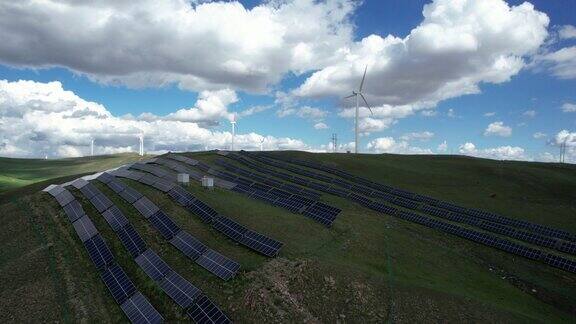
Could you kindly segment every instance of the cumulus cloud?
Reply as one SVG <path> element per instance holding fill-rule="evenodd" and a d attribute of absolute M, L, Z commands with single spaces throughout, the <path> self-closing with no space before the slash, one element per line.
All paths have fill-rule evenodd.
<path fill-rule="evenodd" d="M 492 117 L 496 115 L 496 113 L 494 112 L 486 112 L 488 113 L 484 113 L 483 116 L 486 117 Z"/>
<path fill-rule="evenodd" d="M 576 104 L 570 103 L 564 103 L 561 108 L 563 112 L 576 112 Z"/>
<path fill-rule="evenodd" d="M 541 132 L 537 132 L 533 134 L 533 138 L 537 139 L 541 139 L 547 137 L 547 134 Z"/>
<path fill-rule="evenodd" d="M 392 137 L 380 137 L 382 138 L 377 138 L 369 142 L 366 147 L 370 152 L 377 153 L 384 153 L 407 154 L 433 154 L 433 152 L 429 149 L 422 148 L 418 147 L 410 146 L 408 142 L 403 140 L 399 141 L 396 140 Z"/>
<path fill-rule="evenodd" d="M 524 117 L 533 118 L 537 115 L 537 112 L 534 110 L 530 110 L 526 111 L 522 114 Z"/>
<path fill-rule="evenodd" d="M 448 145 L 446 140 L 445 140 L 440 144 L 438 145 L 437 150 L 438 152 L 442 152 L 443 153 L 448 151 Z"/>
<path fill-rule="evenodd" d="M 494 136 L 507 137 L 511 136 L 512 132 L 512 131 L 511 127 L 504 125 L 504 123 L 500 121 L 496 122 L 494 122 L 490 124 L 489 124 L 484 133 L 484 136 Z"/>
<path fill-rule="evenodd" d="M 547 70 L 553 75 L 561 79 L 572 79 L 576 78 L 576 46 L 570 46 L 572 47 L 567 47 L 535 57 L 533 65 L 537 67 L 542 67 Z"/>
<path fill-rule="evenodd" d="M 161 118 L 150 114 L 142 118 L 115 117 L 102 105 L 82 99 L 72 92 L 65 90 L 60 82 L 48 82 L 21 81 L 11 82 L 0 79 L 0 123 L 2 127 L 0 134 L 0 156 L 39 157 L 63 157 L 87 155 L 90 150 L 90 141 L 95 139 L 96 154 L 125 152 L 135 150 L 138 144 L 138 134 L 144 134 L 146 150 L 157 152 L 169 150 L 195 150 L 209 148 L 226 148 L 230 143 L 232 135 L 228 132 L 213 131 L 194 121 L 217 120 L 214 118 L 226 118 L 227 114 L 226 104 L 234 101 L 235 93 L 227 91 L 202 93 L 188 116 L 176 119 L 177 113 L 171 114 Z M 265 137 L 254 133 L 236 135 L 235 140 L 237 147 L 248 149 L 258 149 L 263 137 L 266 149 L 309 149 L 300 139 Z M 212 104 L 218 107 L 215 114 L 212 108 L 206 108 Z"/>
<path fill-rule="evenodd" d="M 357 88 L 365 65 L 369 65 L 365 88 L 367 98 L 375 105 L 412 105 L 421 109 L 435 105 L 438 101 L 466 94 L 479 93 L 479 83 L 499 83 L 507 81 L 524 66 L 523 57 L 535 53 L 547 37 L 548 17 L 527 3 L 512 7 L 502 0 L 464 1 L 437 0 L 424 6 L 423 14 L 424 20 L 405 37 L 370 35 L 359 41 L 340 49 L 340 60 L 314 73 L 294 93 L 306 97 L 339 96 Z"/>
<path fill-rule="evenodd" d="M 400 138 L 401 140 L 408 141 L 416 140 L 423 141 L 427 141 L 435 136 L 433 132 L 426 131 L 422 131 L 424 132 L 414 132 L 403 134 Z"/>
<path fill-rule="evenodd" d="M 198 91 L 228 88 L 260 92 L 275 84 L 288 72 L 300 73 L 333 64 L 337 52 L 353 39 L 353 25 L 349 19 L 356 7 L 356 2 L 351 0 L 316 1 L 312 0 L 284 1 L 267 1 L 250 9 L 237 2 L 218 2 L 178 0 L 108 1 L 90 1 L 47 0 L 43 1 L 0 1 L 0 61 L 13 66 L 41 68 L 60 66 L 85 75 L 93 80 L 107 84 L 121 84 L 133 87 L 160 86 L 176 84 L 181 88 Z"/>
<path fill-rule="evenodd" d="M 525 151 L 522 147 L 502 146 L 494 148 L 478 149 L 472 142 L 467 142 L 459 146 L 459 152 L 462 154 L 472 156 L 492 159 L 505 160 L 525 160 L 529 159 L 525 156 Z"/>
<path fill-rule="evenodd" d="M 564 25 L 558 30 L 558 34 L 561 39 L 571 39 L 576 38 L 576 27 L 572 25 Z"/>
<path fill-rule="evenodd" d="M 325 123 L 321 122 L 314 124 L 314 129 L 319 130 L 328 129 L 329 127 Z"/>

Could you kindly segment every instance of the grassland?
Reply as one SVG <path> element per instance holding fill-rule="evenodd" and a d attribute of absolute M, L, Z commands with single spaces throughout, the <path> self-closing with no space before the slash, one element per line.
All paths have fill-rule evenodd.
<path fill-rule="evenodd" d="M 182 227 L 216 250 L 238 261 L 242 266 L 239 276 L 225 283 L 193 264 L 169 244 L 131 207 L 104 186 L 97 184 L 122 210 L 151 247 L 183 276 L 203 290 L 237 322 L 571 322 L 576 314 L 576 275 L 473 243 L 414 224 L 377 213 L 343 199 L 324 195 L 323 200 L 343 210 L 332 228 L 328 229 L 306 218 L 229 191 L 205 191 L 194 184 L 187 188 L 221 213 L 286 244 L 276 259 L 262 257 L 228 240 L 157 190 L 129 180 L 122 180 L 147 196 L 161 207 Z M 102 322 L 124 321 L 123 316 L 99 279 L 71 226 L 54 200 L 45 193 L 17 194 L 10 190 L 9 201 L 1 205 L 0 250 L 0 321 L 80 321 L 86 318 Z M 535 163 L 494 161 L 458 157 L 422 156 L 318 154 L 296 152 L 278 152 L 291 156 L 335 163 L 342 168 L 370 179 L 465 205 L 484 209 L 576 232 L 576 170 L 575 166 Z M 185 320 L 182 313 L 137 267 L 103 219 L 77 191 L 73 191 L 112 249 L 118 261 L 139 288 L 169 321 Z M 209 163 L 217 157 L 213 152 L 190 155 Z"/>

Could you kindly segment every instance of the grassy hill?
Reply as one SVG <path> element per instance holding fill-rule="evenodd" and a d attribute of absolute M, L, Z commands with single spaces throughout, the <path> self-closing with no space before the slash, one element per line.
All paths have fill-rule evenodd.
<path fill-rule="evenodd" d="M 140 155 L 129 153 L 123 154 L 105 155 L 90 157 L 75 158 L 48 160 L 40 159 L 17 159 L 0 157 L 0 202 L 4 201 L 12 196 L 18 196 L 42 187 L 35 186 L 28 188 L 24 191 L 19 191 L 16 189 L 32 184 L 66 176 L 90 173 L 108 169 L 141 159 Z"/>
<path fill-rule="evenodd" d="M 268 259 L 228 240 L 157 190 L 130 180 L 122 179 L 159 205 L 182 227 L 216 250 L 238 261 L 242 266 L 239 276 L 227 282 L 221 281 L 189 261 L 159 235 L 134 209 L 101 184 L 94 183 L 118 205 L 147 242 L 173 268 L 204 291 L 236 322 L 502 322 L 571 322 L 576 314 L 576 275 L 373 211 L 341 198 L 323 195 L 323 200 L 343 210 L 330 230 L 304 217 L 220 188 L 209 193 L 193 183 L 188 189 L 221 213 L 255 230 L 284 242 L 284 246 L 278 258 Z M 82 245 L 54 199 L 29 187 L 21 187 L 18 195 L 10 190 L 9 201 L 1 205 L 0 250 L 0 321 L 79 321 L 85 317 L 95 321 L 124 321 L 124 317 L 99 279 Z M 461 204 L 576 232 L 576 167 L 571 165 L 499 161 L 447 156 L 426 156 L 313 154 L 301 152 L 275 152 L 284 155 L 333 163 L 348 171 L 376 181 Z M 91 205 L 73 190 L 82 205 L 112 249 L 118 261 L 139 288 L 168 321 L 185 321 L 184 315 L 146 276 L 131 259 L 107 224 Z M 190 156 L 208 163 L 219 157 L 213 153 L 197 153 Z M 42 179 L 51 178 L 38 170 L 37 176 Z M 91 172 L 84 166 L 77 173 Z"/>

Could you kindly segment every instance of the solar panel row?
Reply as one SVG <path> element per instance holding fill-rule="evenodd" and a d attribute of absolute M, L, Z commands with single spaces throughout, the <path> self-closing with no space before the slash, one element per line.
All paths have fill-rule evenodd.
<path fill-rule="evenodd" d="M 88 216 L 84 212 L 80 203 L 74 199 L 70 192 L 62 187 L 53 191 L 55 197 L 60 204 L 63 202 L 68 201 L 63 208 L 85 248 L 90 258 L 96 269 L 100 272 L 101 278 L 115 300 L 132 323 L 140 323 L 144 321 L 148 323 L 162 323 L 163 319 L 159 312 L 154 308 L 142 294 L 137 291 L 134 285 L 119 265 L 115 262 L 113 254 L 96 228 Z M 90 196 L 94 199 L 93 204 L 104 204 L 101 199 L 95 197 L 101 194 L 98 189 L 83 179 L 77 180 L 72 183 L 75 188 L 79 188 L 84 196 Z M 121 221 L 121 217 L 110 217 L 116 226 Z"/>
<path fill-rule="evenodd" d="M 396 196 L 402 197 L 435 206 L 454 212 L 484 219 L 519 228 L 526 229 L 545 236 L 576 242 L 576 235 L 565 231 L 525 221 L 512 219 L 493 213 L 470 208 L 463 207 L 447 202 L 441 201 L 437 199 L 417 194 L 407 191 L 376 183 L 348 173 L 344 171 L 326 165 L 304 160 L 292 159 L 286 161 L 294 164 L 301 165 L 316 169 L 342 177 L 355 183 L 359 183 L 363 185 L 383 192 L 387 192 Z M 339 179 L 332 182 L 347 185 L 345 181 Z M 280 159 L 276 156 L 267 155 L 268 158 L 275 159 Z M 256 156 L 252 153 L 251 156 Z"/>
<path fill-rule="evenodd" d="M 418 210 L 427 214 L 457 222 L 468 224 L 474 226 L 496 233 L 544 247 L 560 249 L 556 239 L 532 233 L 528 233 L 509 227 L 519 223 L 523 223 L 522 227 L 527 227 L 527 222 L 521 221 L 504 221 L 509 225 L 504 225 L 487 219 L 477 218 L 462 212 L 465 209 L 446 202 L 437 202 L 437 206 L 432 206 L 425 204 L 421 204 L 424 200 L 429 202 L 435 200 L 431 199 L 408 199 L 415 198 L 413 193 L 403 190 L 385 187 L 388 192 L 382 192 L 371 190 L 362 191 L 360 187 L 355 185 L 351 187 L 353 191 L 349 193 L 347 197 L 365 206 L 370 207 L 371 201 L 365 197 L 358 194 L 355 192 L 372 192 L 371 195 L 385 200 L 395 205 L 414 210 Z M 259 158 L 262 161 L 280 166 L 286 165 L 276 161 Z M 234 158 L 235 154 L 230 154 L 229 157 Z M 295 167 L 290 167 L 290 169 L 296 171 Z"/>

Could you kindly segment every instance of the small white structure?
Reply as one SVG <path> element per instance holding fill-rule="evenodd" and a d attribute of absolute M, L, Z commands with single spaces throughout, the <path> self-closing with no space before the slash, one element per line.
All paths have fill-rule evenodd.
<path fill-rule="evenodd" d="M 187 173 L 180 173 L 177 175 L 177 179 L 178 183 L 183 185 L 188 186 L 189 184 L 189 174 Z"/>
<path fill-rule="evenodd" d="M 202 179 L 202 186 L 205 188 L 212 190 L 214 185 L 214 178 L 206 176 L 203 176 Z"/>

